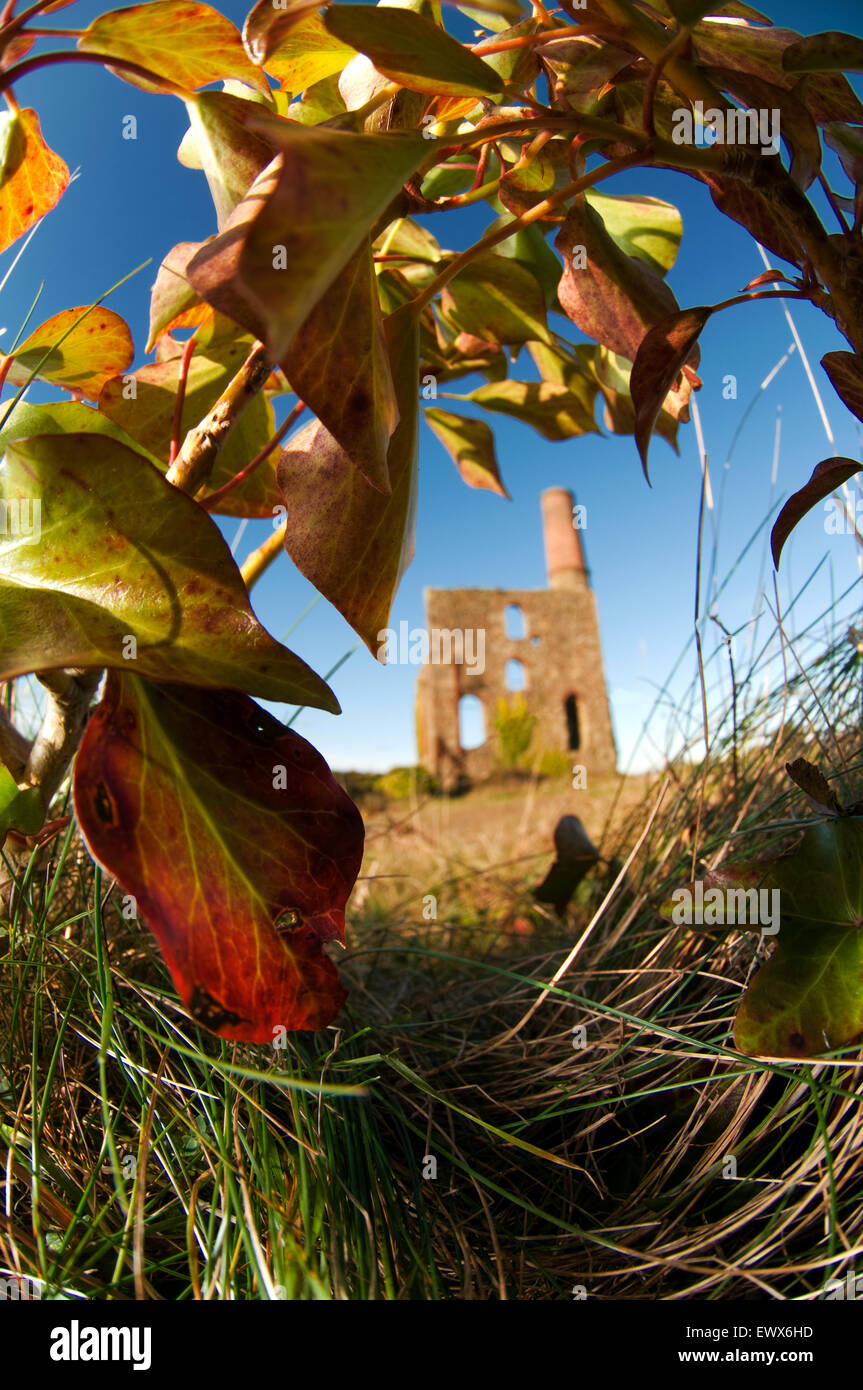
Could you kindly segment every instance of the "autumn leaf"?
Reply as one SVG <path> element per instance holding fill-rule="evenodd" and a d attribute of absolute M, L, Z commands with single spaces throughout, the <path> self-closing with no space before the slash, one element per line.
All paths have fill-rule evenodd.
<path fill-rule="evenodd" d="M 384 493 L 390 490 L 387 462 L 388 446 L 399 416 L 386 346 L 370 244 L 362 244 L 319 301 L 291 343 L 280 363 L 297 396 L 304 401 L 371 485 Z"/>
<path fill-rule="evenodd" d="M 190 125 L 178 152 L 179 161 L 188 167 L 202 169 L 207 179 L 217 216 L 218 228 L 222 229 L 230 215 L 245 196 L 255 179 L 271 161 L 275 152 L 269 143 L 258 133 L 249 128 L 248 116 L 259 111 L 259 103 L 242 99 L 225 92 L 205 92 L 186 102 Z"/>
<path fill-rule="evenodd" d="M 173 247 L 161 262 L 151 293 L 148 342 L 145 350 L 151 353 L 162 334 L 179 327 L 193 327 L 212 319 L 214 310 L 202 301 L 187 279 L 185 273 L 188 263 L 204 243 L 182 242 Z"/>
<path fill-rule="evenodd" d="M 242 40 L 251 59 L 257 64 L 267 67 L 267 59 L 289 33 L 303 20 L 321 7 L 321 0 L 281 0 L 277 8 L 271 0 L 258 0 L 246 18 L 242 32 Z"/>
<path fill-rule="evenodd" d="M 848 351 L 831 351 L 822 357 L 821 362 L 835 390 L 847 407 L 859 420 L 863 421 L 863 364 L 858 356 Z"/>
<path fill-rule="evenodd" d="M 385 138 L 266 120 L 259 127 L 280 146 L 282 153 L 260 176 L 219 235 L 205 245 L 188 264 L 188 279 L 203 299 L 263 340 L 274 359 L 281 361 L 293 338 L 320 299 L 363 242 L 372 226 L 429 152 L 429 142 L 414 134 L 390 133 Z"/>
<path fill-rule="evenodd" d="M 279 39 L 270 51 L 265 65 L 268 72 L 280 82 L 283 90 L 295 95 L 306 91 L 321 81 L 342 71 L 355 55 L 355 49 L 340 41 L 326 29 L 320 16 L 313 13 L 304 18 Z"/>
<path fill-rule="evenodd" d="M 0 362 L 12 361 L 5 379 L 14 385 L 25 386 L 35 372 L 36 377 L 95 401 L 106 381 L 125 370 L 132 362 L 134 348 L 128 326 L 119 314 L 101 306 L 82 306 L 61 312 L 43 323 L 6 357 L 0 355 Z"/>
<path fill-rule="evenodd" d="M 644 472 L 647 478 L 647 461 L 650 439 L 667 396 L 677 380 L 684 365 L 691 359 L 701 331 L 713 312 L 711 306 L 698 306 L 668 316 L 654 327 L 646 336 L 639 349 L 632 368 L 629 385 L 635 412 L 635 436 Z"/>
<path fill-rule="evenodd" d="M 416 320 L 402 311 L 384 321 L 400 418 L 388 448 L 387 461 L 391 492 L 386 496 L 369 484 L 320 422 L 309 425 L 290 441 L 281 458 L 277 472 L 288 512 L 285 546 L 296 566 L 343 615 L 376 655 L 379 631 L 386 627 L 394 595 L 413 554 L 415 521 L 418 388 L 418 353 Z"/>
<path fill-rule="evenodd" d="M 309 704 L 338 713 L 338 704 L 328 687 L 308 666 L 269 635 L 253 616 L 243 580 L 215 523 L 198 504 L 170 484 L 143 457 L 109 437 L 88 433 L 33 437 L 6 444 L 4 468 L 0 469 L 0 496 L 5 514 L 16 521 L 0 539 L 0 680 L 61 667 L 131 667 L 143 677 L 238 689 L 275 701 Z"/>
<path fill-rule="evenodd" d="M 16 113 L 7 111 L 0 114 L 0 149 L 2 153 L 2 167 L 0 171 L 0 253 L 7 248 L 57 204 L 69 183 L 69 171 L 64 161 L 49 148 L 42 137 L 38 115 L 31 109 L 23 109 Z"/>
<path fill-rule="evenodd" d="M 236 78 L 265 93 L 270 90 L 263 74 L 246 53 L 240 34 L 228 19 L 210 6 L 191 0 L 152 0 L 148 3 L 107 12 L 92 22 L 77 43 L 82 51 L 104 55 L 109 66 L 111 58 L 118 58 L 139 64 L 170 83 L 190 91 L 227 78 Z M 164 90 L 158 84 L 117 69 L 125 81 L 149 91 Z"/>
<path fill-rule="evenodd" d="M 362 817 L 316 750 L 244 695 L 171 684 L 154 685 L 131 674 L 110 674 L 102 702 L 90 720 L 75 765 L 73 791 L 76 816 L 93 856 L 119 883 L 157 939 L 183 1003 L 198 1023 L 225 1038 L 271 1045 L 279 1031 L 326 1027 L 347 997 L 334 966 L 321 948 L 324 941 L 344 938 L 344 907 L 362 862 Z"/>
<path fill-rule="evenodd" d="M 577 394 L 567 386 L 550 381 L 532 382 L 509 379 L 498 382 L 493 382 L 476 389 L 466 399 L 493 411 L 509 415 L 533 427 L 544 438 L 555 442 L 585 434 L 599 432 L 592 411 L 581 392 Z"/>
<path fill-rule="evenodd" d="M 476 257 L 444 288 L 441 298 L 441 311 L 446 320 L 462 331 L 489 342 L 500 344 L 517 344 L 531 340 L 551 342 L 546 319 L 545 302 L 541 286 L 532 274 L 516 261 L 490 252 Z"/>
<path fill-rule="evenodd" d="M 817 505 L 863 468 L 863 464 L 840 456 L 824 460 L 817 464 L 808 482 L 785 503 L 773 527 L 771 534 L 771 550 L 775 566 L 778 570 L 782 550 L 789 536 L 803 517 Z"/>
<path fill-rule="evenodd" d="M 463 480 L 471 487 L 491 491 L 509 499 L 509 495 L 501 479 L 492 430 L 485 421 L 465 417 L 437 408 L 428 408 L 423 412 L 426 422 L 451 456 Z"/>
<path fill-rule="evenodd" d="M 375 67 L 389 79 L 413 90 L 435 95 L 496 96 L 503 90 L 503 79 L 490 66 L 438 26 L 409 9 L 353 4 L 329 6 L 324 17 L 324 25 L 330 34 L 370 58 Z"/>
<path fill-rule="evenodd" d="M 662 278 L 638 256 L 627 254 L 606 229 L 601 218 L 586 202 L 571 209 L 556 239 L 556 245 L 564 260 L 564 270 L 558 290 L 561 305 L 569 317 L 586 335 L 633 362 L 640 345 L 652 325 L 678 309 L 675 297 Z"/>

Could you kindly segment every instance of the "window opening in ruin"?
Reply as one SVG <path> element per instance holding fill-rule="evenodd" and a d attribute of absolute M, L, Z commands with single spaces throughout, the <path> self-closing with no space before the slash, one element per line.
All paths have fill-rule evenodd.
<path fill-rule="evenodd" d="M 580 744 L 580 735 L 577 703 L 575 695 L 571 693 L 565 699 L 565 714 L 567 727 L 568 747 L 571 751 L 579 750 Z"/>

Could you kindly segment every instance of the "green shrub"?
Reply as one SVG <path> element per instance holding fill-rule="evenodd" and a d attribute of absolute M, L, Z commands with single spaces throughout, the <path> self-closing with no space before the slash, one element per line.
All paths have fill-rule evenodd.
<path fill-rule="evenodd" d="M 397 767 L 378 777 L 374 783 L 375 790 L 394 800 L 404 799 L 412 795 L 434 795 L 440 793 L 439 781 L 422 766 L 416 767 Z"/>
<path fill-rule="evenodd" d="M 500 696 L 497 702 L 492 722 L 498 738 L 498 758 L 503 768 L 512 769 L 521 765 L 530 747 L 538 719 L 529 712 L 525 696 L 517 693 L 510 703 L 505 696 Z"/>

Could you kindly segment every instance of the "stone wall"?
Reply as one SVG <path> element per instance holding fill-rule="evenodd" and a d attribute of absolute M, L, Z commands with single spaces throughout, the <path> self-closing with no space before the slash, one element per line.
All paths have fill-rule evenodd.
<path fill-rule="evenodd" d="M 425 590 L 427 632 L 472 630 L 485 633 L 485 670 L 472 672 L 467 664 L 427 664 L 421 669 L 418 696 L 418 738 L 421 763 L 440 777 L 446 788 L 483 779 L 497 766 L 499 752 L 492 722 L 499 695 L 513 697 L 505 678 L 506 662 L 513 658 L 522 664 L 525 679 L 524 696 L 530 711 L 538 717 L 530 753 L 545 749 L 563 751 L 590 773 L 614 771 L 616 756 L 603 671 L 595 600 L 583 570 L 566 587 L 543 590 L 463 589 Z M 459 701 L 463 695 L 477 695 L 483 706 L 486 740 L 479 749 L 461 750 L 459 735 Z M 524 617 L 524 637 L 512 639 L 506 635 L 505 612 L 509 605 L 518 605 Z M 567 697 L 574 697 L 578 724 L 577 747 L 572 747 L 572 723 L 567 717 Z M 444 636 L 440 655 L 447 655 L 448 641 Z"/>

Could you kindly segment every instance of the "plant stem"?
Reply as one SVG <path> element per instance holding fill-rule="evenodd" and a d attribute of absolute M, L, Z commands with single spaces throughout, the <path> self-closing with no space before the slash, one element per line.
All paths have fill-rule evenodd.
<path fill-rule="evenodd" d="M 489 233 L 473 246 L 455 256 L 430 284 L 411 301 L 411 310 L 417 314 L 434 299 L 438 292 L 478 256 L 540 219 L 574 196 L 621 171 L 643 164 L 647 158 L 641 151 L 608 162 L 546 198 L 511 222 Z"/>
<path fill-rule="evenodd" d="M 78 746 L 88 718 L 91 701 L 102 675 L 101 670 L 71 670 L 46 673 L 39 678 L 48 691 L 48 702 L 42 725 L 30 751 L 26 771 L 26 780 L 40 789 L 46 814 Z"/>
<path fill-rule="evenodd" d="M 304 402 L 299 401 L 293 408 L 283 423 L 256 456 L 241 470 L 218 489 L 202 499 L 201 504 L 206 510 L 211 511 L 228 495 L 243 483 L 279 444 L 305 408 Z"/>
<path fill-rule="evenodd" d="M 262 388 L 270 372 L 272 364 L 265 348 L 259 341 L 254 346 L 240 369 L 203 420 L 186 435 L 180 452 L 166 473 L 167 481 L 193 496 L 209 477 L 228 435 L 245 408 Z"/>
<path fill-rule="evenodd" d="M 172 424 L 172 430 L 169 451 L 169 466 L 173 464 L 179 447 L 179 439 L 189 368 L 196 344 L 196 331 L 190 337 L 185 345 L 180 362 L 179 375 Z"/>
<path fill-rule="evenodd" d="M 0 93 L 5 93 L 13 84 L 31 73 L 52 65 L 64 63 L 97 63 L 124 73 L 136 76 L 158 86 L 160 90 L 186 101 L 191 96 L 190 92 L 140 64 L 124 58 L 75 50 L 42 54 L 23 60 L 0 74 Z"/>
<path fill-rule="evenodd" d="M 27 764 L 32 746 L 29 740 L 17 729 L 5 707 L 0 704 L 0 760 L 18 783 L 25 779 Z"/>
<path fill-rule="evenodd" d="M 265 571 L 284 549 L 284 540 L 287 529 L 287 516 L 280 525 L 266 541 L 248 556 L 240 571 L 248 591 L 249 591 Z"/>

